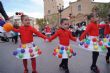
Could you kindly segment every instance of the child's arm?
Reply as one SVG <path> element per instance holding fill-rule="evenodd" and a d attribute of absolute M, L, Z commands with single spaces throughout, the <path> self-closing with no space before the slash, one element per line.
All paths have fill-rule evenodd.
<path fill-rule="evenodd" d="M 71 32 L 69 32 L 69 36 L 71 40 L 76 41 L 77 41 L 77 38 L 72 36 Z"/>
<path fill-rule="evenodd" d="M 101 28 L 105 28 L 106 24 L 99 24 L 98 26 Z"/>
<path fill-rule="evenodd" d="M 48 38 L 50 42 L 58 36 L 60 32 L 60 30 L 57 30 L 59 31 L 55 31 L 57 32 L 52 36 L 49 38 Z"/>
<path fill-rule="evenodd" d="M 80 37 L 80 40 L 84 39 L 84 38 L 89 31 L 90 31 L 92 26 L 89 25 L 91 24 L 89 24 L 86 29 L 82 34 Z"/>
<path fill-rule="evenodd" d="M 38 31 L 34 28 L 32 28 L 32 32 L 36 34 L 37 36 L 42 38 L 44 39 L 48 38 L 40 32 Z"/>
<path fill-rule="evenodd" d="M 20 32 L 20 29 L 13 28 L 13 31 L 16 32 Z"/>

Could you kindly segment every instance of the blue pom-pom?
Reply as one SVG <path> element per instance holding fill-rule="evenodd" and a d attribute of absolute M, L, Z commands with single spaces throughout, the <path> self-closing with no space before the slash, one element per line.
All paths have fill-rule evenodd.
<path fill-rule="evenodd" d="M 0 20 L 0 26 L 2 26 L 6 23 L 5 22 L 4 20 Z"/>
<path fill-rule="evenodd" d="M 15 56 L 19 53 L 16 51 L 14 51 L 13 54 Z"/>
<path fill-rule="evenodd" d="M 61 47 L 61 50 L 64 50 L 64 47 Z"/>
<path fill-rule="evenodd" d="M 76 56 L 76 52 L 73 52 L 73 56 Z"/>
<path fill-rule="evenodd" d="M 23 49 L 21 49 L 21 53 L 25 53 L 25 50 Z"/>
<path fill-rule="evenodd" d="M 33 47 L 35 47 L 35 44 L 33 44 Z"/>
<path fill-rule="evenodd" d="M 89 46 L 90 42 L 91 41 L 86 41 L 86 45 L 87 43 Z"/>
<path fill-rule="evenodd" d="M 109 38 L 109 35 L 106 35 L 106 38 Z"/>
<path fill-rule="evenodd" d="M 108 42 L 109 47 L 110 46 L 110 42 Z"/>
<path fill-rule="evenodd" d="M 63 54 L 63 50 L 60 50 L 60 54 Z"/>
<path fill-rule="evenodd" d="M 80 42 L 80 45 L 83 45 L 84 43 L 85 42 Z"/>

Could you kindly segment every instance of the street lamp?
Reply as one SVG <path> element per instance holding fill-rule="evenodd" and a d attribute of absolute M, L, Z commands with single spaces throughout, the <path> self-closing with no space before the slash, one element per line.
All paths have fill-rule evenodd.
<path fill-rule="evenodd" d="M 60 14 L 59 18 L 60 16 L 59 21 L 60 22 L 62 16 L 61 15 L 62 11 L 63 13 L 64 7 L 64 6 L 60 4 L 59 5 L 58 7 L 57 5 L 58 13 Z"/>

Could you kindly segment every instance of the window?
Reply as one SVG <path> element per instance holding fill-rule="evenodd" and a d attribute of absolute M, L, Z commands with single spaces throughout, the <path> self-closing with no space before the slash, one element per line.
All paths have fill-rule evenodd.
<path fill-rule="evenodd" d="M 48 10 L 48 14 L 50 14 L 50 12 L 52 11 Z"/>
<path fill-rule="evenodd" d="M 81 5 L 78 5 L 78 11 L 81 11 Z"/>

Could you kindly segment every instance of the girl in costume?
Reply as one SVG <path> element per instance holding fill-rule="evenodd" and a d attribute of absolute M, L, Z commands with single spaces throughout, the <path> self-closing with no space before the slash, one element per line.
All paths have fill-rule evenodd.
<path fill-rule="evenodd" d="M 68 58 L 70 58 L 75 54 L 73 50 L 69 44 L 70 44 L 70 39 L 74 41 L 76 41 L 76 38 L 72 36 L 71 32 L 68 30 L 69 26 L 68 19 L 64 18 L 63 18 L 60 23 L 61 25 L 60 26 L 61 28 L 57 30 L 55 34 L 49 38 L 49 41 L 51 41 L 57 37 L 59 37 L 59 46 L 54 49 L 53 55 L 59 57 L 57 58 L 62 58 L 62 61 L 60 65 L 59 64 L 59 68 L 66 70 L 65 71 L 65 73 L 69 73 L 68 64 Z"/>
<path fill-rule="evenodd" d="M 108 51 L 106 57 L 106 63 L 109 63 L 110 51 L 110 19 L 108 18 L 105 22 L 107 23 L 101 26 L 104 28 L 104 34 L 105 38 L 102 39 L 105 40 L 104 44 L 105 44 L 106 47 L 107 45 L 107 49 Z M 107 39 L 108 40 L 106 40 L 106 39 Z"/>
<path fill-rule="evenodd" d="M 84 49 L 92 51 L 92 61 L 91 70 L 96 73 L 99 73 L 100 72 L 96 64 L 99 54 L 99 50 L 101 52 L 105 50 L 106 48 L 103 43 L 103 41 L 99 40 L 98 36 L 99 38 L 99 25 L 97 23 L 97 18 L 93 16 L 95 15 L 91 14 L 88 16 L 88 18 L 90 21 L 90 22 L 87 27 L 85 31 L 83 33 L 80 38 L 81 41 L 80 46 L 82 46 Z M 87 35 L 89 36 L 85 39 L 84 39 L 86 36 Z"/>
<path fill-rule="evenodd" d="M 24 73 L 28 73 L 27 63 L 27 59 L 31 59 L 32 67 L 32 71 L 33 69 L 32 73 L 37 73 L 36 66 L 36 57 L 40 55 L 41 54 L 41 50 L 37 47 L 39 46 L 36 46 L 33 42 L 33 33 L 40 37 L 44 39 L 46 39 L 46 36 L 45 36 L 39 32 L 34 28 L 31 26 L 30 25 L 30 20 L 28 16 L 27 15 L 23 15 L 21 16 L 22 26 L 19 27 L 19 29 L 14 28 L 13 31 L 18 32 L 20 33 L 21 37 L 20 36 L 21 42 L 21 44 L 19 48 L 17 48 L 17 50 L 13 52 L 13 56 L 14 54 L 17 58 L 22 59 L 23 59 Z"/>
<path fill-rule="evenodd" d="M 45 29 L 45 35 L 49 37 L 51 36 L 51 29 L 48 24 L 47 26 L 46 24 Z"/>

